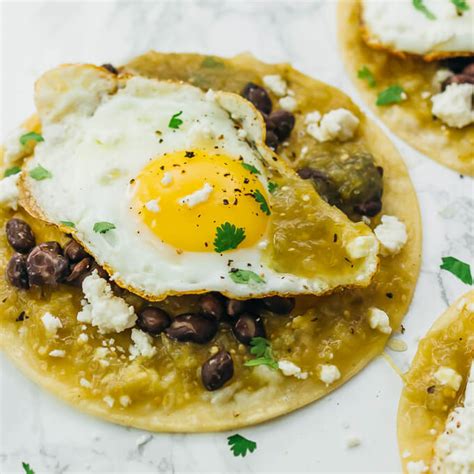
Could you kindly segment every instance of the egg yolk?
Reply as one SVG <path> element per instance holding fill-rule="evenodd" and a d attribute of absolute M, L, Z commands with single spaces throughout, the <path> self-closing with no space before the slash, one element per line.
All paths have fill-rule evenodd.
<path fill-rule="evenodd" d="M 235 157 L 203 150 L 171 152 L 156 158 L 143 168 L 133 183 L 134 189 L 133 207 L 147 227 L 160 239 L 178 250 L 200 252 L 217 252 L 215 242 L 219 227 L 227 223 L 235 226 L 238 235 L 226 225 L 226 232 L 220 232 L 217 249 L 229 246 L 221 240 L 228 237 L 239 249 L 254 246 L 265 235 L 270 213 L 268 194 L 255 169 L 245 163 L 241 157 Z M 245 236 L 242 240 L 242 231 L 237 229 L 242 229 Z"/>

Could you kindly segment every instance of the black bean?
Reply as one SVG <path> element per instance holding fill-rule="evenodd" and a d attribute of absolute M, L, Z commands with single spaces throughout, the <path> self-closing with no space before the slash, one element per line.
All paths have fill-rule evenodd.
<path fill-rule="evenodd" d="M 444 91 L 449 85 L 454 84 L 474 84 L 474 75 L 470 75 L 462 73 L 460 74 L 453 75 L 449 77 L 442 83 L 441 88 Z"/>
<path fill-rule="evenodd" d="M 289 314 L 294 309 L 295 305 L 295 299 L 290 297 L 287 298 L 279 296 L 270 296 L 272 297 L 261 298 L 260 302 L 264 308 L 274 313 L 281 314 Z"/>
<path fill-rule="evenodd" d="M 119 73 L 119 72 L 112 64 L 108 63 L 104 64 L 102 64 L 101 67 L 107 70 L 113 74 L 118 75 Z"/>
<path fill-rule="evenodd" d="M 381 199 L 372 199 L 367 201 L 363 203 L 357 204 L 354 207 L 354 211 L 359 214 L 364 216 L 373 217 L 377 215 L 381 211 L 382 207 L 382 203 Z"/>
<path fill-rule="evenodd" d="M 99 277 L 107 280 L 109 279 L 109 275 L 105 269 L 101 266 L 97 264 L 98 263 L 94 260 L 92 264 L 90 273 L 94 272 L 92 271 L 97 271 Z"/>
<path fill-rule="evenodd" d="M 329 177 L 323 172 L 317 169 L 309 167 L 304 167 L 298 170 L 297 171 L 298 175 L 303 179 L 312 179 L 316 180 L 329 181 Z"/>
<path fill-rule="evenodd" d="M 207 390 L 212 391 L 219 389 L 228 381 L 233 377 L 234 371 L 234 367 L 232 358 L 229 352 L 222 350 L 210 358 L 203 364 L 201 372 L 202 383 Z"/>
<path fill-rule="evenodd" d="M 63 281 L 69 275 L 69 262 L 61 253 L 61 246 L 56 242 L 45 242 L 33 248 L 27 258 L 26 264 L 30 285 L 55 285 Z"/>
<path fill-rule="evenodd" d="M 470 76 L 474 76 L 474 60 L 473 62 L 469 64 L 462 70 L 462 74 Z"/>
<path fill-rule="evenodd" d="M 456 57 L 452 58 L 449 58 L 441 61 L 441 66 L 449 69 L 456 74 L 462 72 L 466 66 L 470 65 L 472 62 L 472 58 L 470 57 Z"/>
<path fill-rule="evenodd" d="M 221 294 L 215 293 L 208 293 L 201 296 L 199 300 L 199 305 L 201 314 L 207 315 L 215 318 L 219 320 L 225 315 L 224 299 Z"/>
<path fill-rule="evenodd" d="M 218 327 L 216 319 L 204 315 L 189 313 L 178 316 L 174 318 L 170 326 L 165 331 L 169 338 L 184 342 L 193 342 L 201 344 L 207 343 L 215 336 Z"/>
<path fill-rule="evenodd" d="M 266 335 L 263 321 L 261 317 L 252 315 L 248 313 L 243 313 L 245 314 L 240 315 L 235 323 L 232 328 L 233 333 L 237 340 L 244 344 L 250 344 L 251 339 L 255 337 L 265 337 Z"/>
<path fill-rule="evenodd" d="M 72 262 L 78 262 L 90 256 L 81 245 L 72 239 L 71 241 L 67 243 L 64 249 L 64 253 L 67 258 Z"/>
<path fill-rule="evenodd" d="M 290 135 L 295 125 L 295 117 L 292 113 L 285 110 L 278 110 L 273 112 L 268 116 L 267 121 L 267 129 L 273 130 L 280 142 L 282 142 L 287 139 Z"/>
<path fill-rule="evenodd" d="M 226 311 L 227 315 L 231 317 L 235 317 L 243 313 L 247 308 L 247 301 L 231 299 L 230 299 L 226 301 Z"/>
<path fill-rule="evenodd" d="M 241 95 L 249 101 L 261 112 L 265 114 L 269 114 L 272 109 L 272 103 L 268 93 L 264 88 L 254 83 L 250 82 L 243 88 Z"/>
<path fill-rule="evenodd" d="M 36 243 L 34 234 L 29 224 L 22 220 L 17 218 L 12 218 L 7 222 L 6 227 L 6 235 L 8 243 L 18 252 L 23 253 L 27 253 L 34 247 Z"/>
<path fill-rule="evenodd" d="M 158 335 L 171 325 L 171 317 L 163 310 L 156 307 L 148 306 L 140 310 L 138 314 L 138 318 L 137 323 L 138 327 L 144 331 L 153 335 Z"/>
<path fill-rule="evenodd" d="M 267 130 L 265 144 L 270 148 L 274 150 L 276 150 L 279 144 L 279 141 L 277 136 L 276 133 L 271 130 Z"/>
<path fill-rule="evenodd" d="M 11 258 L 7 266 L 6 273 L 8 281 L 14 286 L 18 288 L 25 289 L 29 289 L 29 282 L 27 270 L 26 265 L 26 256 L 18 253 L 15 253 Z"/>
<path fill-rule="evenodd" d="M 77 287 L 82 288 L 82 284 L 85 278 L 91 274 L 91 268 L 93 263 L 93 259 L 89 257 L 85 257 L 80 261 L 71 265 L 71 272 L 67 278 L 66 277 L 66 282 L 72 285 Z"/>

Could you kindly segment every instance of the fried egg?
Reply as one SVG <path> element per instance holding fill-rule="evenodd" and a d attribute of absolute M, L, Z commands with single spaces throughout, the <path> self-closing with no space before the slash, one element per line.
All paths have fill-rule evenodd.
<path fill-rule="evenodd" d="M 447 56 L 456 56 L 470 53 L 474 53 L 474 0 L 468 0 L 464 2 L 466 6 L 461 9 L 449 0 L 424 0 L 418 3 L 411 0 L 361 0 L 361 21 L 362 19 L 364 37 L 370 46 L 381 48 L 400 54 L 406 53 L 424 56 L 427 61 Z"/>
<path fill-rule="evenodd" d="M 48 72 L 37 81 L 35 99 L 44 138 L 24 167 L 21 184 L 23 205 L 32 214 L 54 224 L 69 233 L 89 251 L 119 285 L 150 300 L 160 300 L 169 295 L 215 291 L 237 298 L 283 294 L 322 294 L 340 286 L 367 286 L 377 268 L 378 242 L 366 224 L 352 222 L 338 210 L 322 200 L 309 183 L 303 181 L 265 145 L 265 127 L 262 117 L 251 104 L 238 95 L 223 92 L 203 91 L 190 85 L 129 76 L 115 76 L 100 68 L 87 65 L 66 65 Z M 297 218 L 307 229 L 282 247 L 284 231 L 293 225 Z M 315 266 L 311 263 L 314 256 L 303 254 L 311 240 L 322 255 Z M 310 210 L 310 215 L 296 216 L 295 208 Z M 303 202 L 297 202 L 297 188 L 304 191 Z M 293 257 L 290 249 L 297 250 Z"/>

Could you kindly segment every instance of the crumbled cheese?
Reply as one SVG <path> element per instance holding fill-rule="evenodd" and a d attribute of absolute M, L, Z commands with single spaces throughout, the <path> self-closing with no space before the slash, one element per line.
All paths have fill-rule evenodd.
<path fill-rule="evenodd" d="M 374 236 L 370 235 L 365 236 L 359 236 L 349 242 L 346 246 L 346 250 L 348 254 L 351 259 L 357 259 L 366 257 L 372 253 L 376 252 L 378 244 Z"/>
<path fill-rule="evenodd" d="M 297 102 L 295 98 L 291 96 L 286 96 L 279 99 L 279 103 L 281 108 L 285 110 L 290 112 L 294 112 L 296 110 L 297 106 Z"/>
<path fill-rule="evenodd" d="M 151 336 L 144 332 L 138 329 L 133 328 L 131 334 L 131 338 L 134 344 L 130 346 L 129 350 L 130 354 L 131 361 L 139 356 L 149 358 L 153 357 L 156 353 L 156 347 L 153 346 L 153 340 Z"/>
<path fill-rule="evenodd" d="M 279 75 L 267 75 L 263 77 L 263 82 L 266 87 L 272 92 L 279 97 L 284 97 L 287 93 L 287 84 L 285 80 Z"/>
<path fill-rule="evenodd" d="M 464 400 L 464 406 L 458 406 L 449 414 L 444 431 L 438 438 L 435 444 L 434 451 L 434 457 L 432 465 L 432 471 L 441 474 L 468 474 L 474 472 L 474 363 L 471 368 L 466 388 Z"/>
<path fill-rule="evenodd" d="M 157 199 L 156 199 L 148 201 L 145 205 L 145 208 L 151 212 L 152 212 L 156 213 L 160 211 L 160 207 L 158 202 L 159 200 Z"/>
<path fill-rule="evenodd" d="M 421 94 L 421 98 L 426 100 L 427 99 L 430 97 L 431 97 L 431 93 L 428 91 L 423 91 Z"/>
<path fill-rule="evenodd" d="M 474 88 L 474 84 L 450 84 L 443 92 L 436 95 L 431 98 L 432 104 L 432 114 L 442 120 L 448 126 L 457 128 L 461 128 L 474 123 L 474 110 L 473 106 Z"/>
<path fill-rule="evenodd" d="M 53 351 L 49 352 L 49 356 L 59 358 L 65 357 L 65 353 L 66 354 L 64 350 L 60 350 L 56 349 L 57 350 L 51 350 Z"/>
<path fill-rule="evenodd" d="M 7 165 L 11 165 L 16 163 L 23 158 L 32 152 L 33 149 L 36 144 L 36 141 L 32 140 L 27 144 L 23 146 L 20 141 L 21 136 L 29 132 L 27 130 L 21 127 L 19 127 L 8 134 L 3 142 L 4 146 L 3 162 Z"/>
<path fill-rule="evenodd" d="M 428 472 L 428 466 L 424 463 L 425 462 L 421 460 L 419 461 L 409 461 L 407 464 L 407 470 L 408 474 L 420 474 Z"/>
<path fill-rule="evenodd" d="M 61 321 L 58 317 L 53 316 L 50 312 L 46 312 L 41 318 L 42 321 L 47 333 L 50 335 L 56 335 L 58 329 L 63 327 Z"/>
<path fill-rule="evenodd" d="M 161 184 L 164 186 L 167 186 L 172 183 L 173 179 L 172 174 L 169 172 L 165 172 L 161 180 Z"/>
<path fill-rule="evenodd" d="M 109 353 L 109 349 L 105 347 L 100 347 L 95 350 L 93 357 L 95 361 L 96 359 L 102 367 L 106 367 L 110 366 L 110 362 L 106 359 Z"/>
<path fill-rule="evenodd" d="M 319 379 L 327 385 L 329 385 L 333 383 L 338 380 L 341 376 L 341 374 L 337 366 L 328 364 L 323 364 L 325 365 L 321 365 L 320 370 Z"/>
<path fill-rule="evenodd" d="M 305 115 L 305 123 L 306 125 L 315 124 L 317 125 L 321 119 L 321 113 L 318 111 L 314 111 Z"/>
<path fill-rule="evenodd" d="M 462 376 L 458 372 L 451 368 L 446 366 L 442 366 L 434 373 L 434 377 L 441 385 L 445 385 L 456 391 L 458 391 L 461 385 L 462 381 Z"/>
<path fill-rule="evenodd" d="M 319 112 L 314 112 L 307 115 L 305 121 L 307 124 L 307 133 L 320 142 L 324 142 L 333 140 L 346 141 L 352 139 L 359 124 L 359 120 L 353 113 L 348 110 L 343 108 L 338 108 L 327 113 L 319 120 L 317 120 Z"/>
<path fill-rule="evenodd" d="M 20 175 L 18 172 L 17 174 L 6 177 L 0 180 L 0 205 L 10 208 L 13 210 L 17 210 L 18 206 L 19 192 L 18 186 L 17 186 Z"/>
<path fill-rule="evenodd" d="M 213 186 L 207 183 L 206 182 L 202 188 L 178 200 L 179 204 L 183 205 L 187 205 L 188 208 L 194 208 L 195 206 L 208 200 L 213 190 Z"/>
<path fill-rule="evenodd" d="M 125 407 L 129 406 L 131 403 L 131 398 L 127 395 L 122 395 L 121 397 L 120 395 L 119 401 L 122 406 Z"/>
<path fill-rule="evenodd" d="M 353 448 L 358 446 L 362 443 L 361 442 L 360 438 L 354 435 L 350 435 L 346 440 L 346 444 L 347 448 Z"/>
<path fill-rule="evenodd" d="M 434 89 L 438 92 L 441 91 L 442 84 L 443 82 L 454 74 L 452 71 L 446 68 L 442 68 L 437 71 L 433 77 L 432 81 L 432 85 Z"/>
<path fill-rule="evenodd" d="M 115 400 L 110 396 L 105 396 L 103 399 L 103 400 L 111 409 L 114 406 Z"/>
<path fill-rule="evenodd" d="M 287 360 L 281 360 L 279 361 L 278 362 L 278 367 L 282 372 L 285 376 L 293 376 L 298 379 L 307 379 L 308 375 L 308 373 L 306 372 L 302 372 L 301 368 L 292 362 Z"/>
<path fill-rule="evenodd" d="M 81 343 L 85 343 L 88 342 L 89 338 L 88 334 L 82 333 L 78 336 L 77 341 Z"/>
<path fill-rule="evenodd" d="M 381 244 L 381 252 L 383 256 L 394 255 L 400 252 L 400 251 L 406 243 L 408 239 L 408 237 L 405 224 L 398 219 L 397 217 L 388 215 L 381 216 L 381 223 L 373 230 L 378 240 Z"/>
<path fill-rule="evenodd" d="M 374 307 L 369 309 L 369 324 L 372 329 L 376 329 L 381 332 L 385 334 L 391 334 L 392 330 L 390 325 L 390 321 L 388 315 L 384 311 Z"/>
<path fill-rule="evenodd" d="M 86 379 L 85 378 L 81 378 L 79 382 L 82 387 L 87 388 L 91 388 L 92 386 L 91 382 L 90 382 Z"/>
<path fill-rule="evenodd" d="M 114 295 L 110 286 L 105 279 L 101 278 L 95 270 L 92 274 L 85 278 L 83 282 L 82 287 L 85 298 L 81 303 L 83 307 L 77 316 L 78 321 L 85 322 L 97 327 L 101 333 L 120 332 L 128 328 L 133 327 L 137 318 L 133 306 L 129 306 L 123 299 Z"/>

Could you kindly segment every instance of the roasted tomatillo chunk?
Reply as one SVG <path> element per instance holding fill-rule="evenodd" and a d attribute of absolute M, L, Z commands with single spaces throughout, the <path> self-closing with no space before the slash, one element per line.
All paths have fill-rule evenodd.
<path fill-rule="evenodd" d="M 64 252 L 65 256 L 72 262 L 78 262 L 87 257 L 89 257 L 89 255 L 80 244 L 73 240 L 71 240 L 65 247 Z"/>
<path fill-rule="evenodd" d="M 64 280 L 69 273 L 69 265 L 68 261 L 61 253 L 61 246 L 56 242 L 45 242 L 33 248 L 27 258 L 26 265 L 30 284 L 39 286 L 44 285 L 56 285 Z"/>
<path fill-rule="evenodd" d="M 27 253 L 34 247 L 36 242 L 34 234 L 31 228 L 28 223 L 23 220 L 17 218 L 13 218 L 8 221 L 6 225 L 6 234 L 8 242 L 17 252 L 23 253 Z"/>
<path fill-rule="evenodd" d="M 240 94 L 249 101 L 261 112 L 265 114 L 269 114 L 272 109 L 272 103 L 270 98 L 266 90 L 262 87 L 254 83 L 250 82 L 244 88 Z"/>
<path fill-rule="evenodd" d="M 233 377 L 234 371 L 233 361 L 230 353 L 224 350 L 221 350 L 206 361 L 203 365 L 201 371 L 202 383 L 207 390 L 212 391 L 219 389 L 229 380 Z"/>
<path fill-rule="evenodd" d="M 172 339 L 182 342 L 193 342 L 201 344 L 207 343 L 214 337 L 217 332 L 218 326 L 217 321 L 213 318 L 203 315 L 190 313 L 178 316 L 173 320 L 170 327 L 166 329 L 166 334 Z"/>
<path fill-rule="evenodd" d="M 170 326 L 171 322 L 170 316 L 163 310 L 157 307 L 147 306 L 138 313 L 138 317 L 137 324 L 139 328 L 146 332 L 153 335 L 157 335 L 161 333 Z"/>
<path fill-rule="evenodd" d="M 262 318 L 248 313 L 243 313 L 245 314 L 240 315 L 235 323 L 232 328 L 234 336 L 243 344 L 250 344 L 251 338 L 260 337 L 266 337 L 265 329 Z"/>
<path fill-rule="evenodd" d="M 221 294 L 215 293 L 209 293 L 201 296 L 199 300 L 200 312 L 205 315 L 213 317 L 219 320 L 225 315 L 225 306 L 224 299 Z"/>
<path fill-rule="evenodd" d="M 29 284 L 28 275 L 26 265 L 26 256 L 18 253 L 15 253 L 11 258 L 7 266 L 6 274 L 9 282 L 14 286 L 21 289 L 29 289 Z"/>

